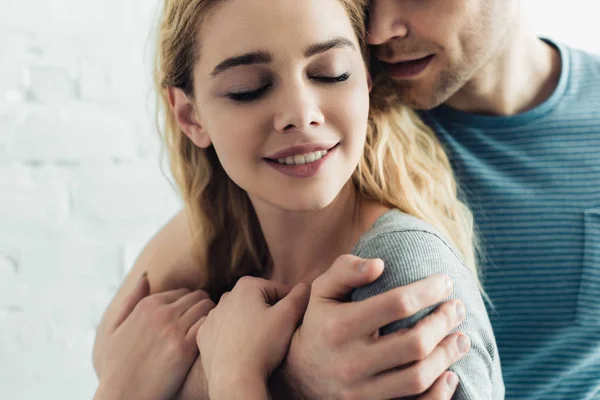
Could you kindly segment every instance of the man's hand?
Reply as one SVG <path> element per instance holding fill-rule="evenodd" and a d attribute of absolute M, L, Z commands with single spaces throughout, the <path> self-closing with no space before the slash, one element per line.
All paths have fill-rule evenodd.
<path fill-rule="evenodd" d="M 457 301 L 448 301 L 412 328 L 381 337 L 378 334 L 379 328 L 398 320 L 406 318 L 447 298 L 452 293 L 452 284 L 448 277 L 436 276 L 357 302 L 346 302 L 351 290 L 374 282 L 383 272 L 382 260 L 366 261 L 350 255 L 339 257 L 326 273 L 314 281 L 308 307 L 302 324 L 293 337 L 287 357 L 280 371 L 289 386 L 288 391 L 294 392 L 307 399 L 386 399 L 424 394 L 420 399 L 450 399 L 458 383 L 447 369 L 468 351 L 459 349 L 458 338 L 468 339 L 460 333 L 445 337 L 464 319 L 464 307 Z"/>

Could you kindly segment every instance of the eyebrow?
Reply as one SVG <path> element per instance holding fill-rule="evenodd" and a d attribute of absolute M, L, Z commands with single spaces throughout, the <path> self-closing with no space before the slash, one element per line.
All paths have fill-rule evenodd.
<path fill-rule="evenodd" d="M 346 38 L 342 37 L 336 37 L 336 38 L 323 42 L 312 45 L 305 51 L 305 57 L 308 58 L 318 54 L 320 54 L 332 49 L 345 48 L 349 48 L 356 51 L 356 47 L 352 41 Z"/>
<path fill-rule="evenodd" d="M 211 73 L 211 77 L 215 77 L 219 74 L 231 68 L 244 65 L 251 65 L 264 63 L 268 63 L 272 61 L 272 57 L 268 52 L 262 51 L 256 51 L 252 52 L 246 53 L 245 54 L 228 58 L 217 65 Z"/>
<path fill-rule="evenodd" d="M 269 63 L 272 61 L 272 57 L 270 53 L 265 51 L 255 51 L 228 58 L 218 64 L 211 73 L 211 77 L 213 78 L 227 70 L 239 66 L 252 65 Z M 353 42 L 346 38 L 342 37 L 338 37 L 333 39 L 312 45 L 307 48 L 304 54 L 306 58 L 308 58 L 325 52 L 332 49 L 343 48 L 349 48 L 355 51 L 356 48 Z"/>

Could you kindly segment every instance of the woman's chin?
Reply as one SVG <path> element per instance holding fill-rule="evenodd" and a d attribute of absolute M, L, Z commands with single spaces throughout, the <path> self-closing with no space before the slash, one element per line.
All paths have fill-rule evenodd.
<path fill-rule="evenodd" d="M 303 213 L 314 212 L 322 210 L 328 207 L 331 203 L 333 199 L 328 201 L 324 199 L 320 201 L 314 198 L 306 201 L 298 201 L 290 202 L 286 204 L 281 204 L 280 207 L 283 210 L 291 212 L 299 212 Z"/>
<path fill-rule="evenodd" d="M 332 195 L 328 196 L 322 194 L 317 196 L 313 195 L 289 195 L 284 198 L 273 199 L 273 201 L 267 201 L 283 211 L 306 213 L 319 211 L 328 207 L 334 200 L 336 196 Z"/>

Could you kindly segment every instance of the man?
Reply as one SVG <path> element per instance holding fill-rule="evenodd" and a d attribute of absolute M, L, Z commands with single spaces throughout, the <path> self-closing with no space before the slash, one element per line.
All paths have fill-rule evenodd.
<path fill-rule="evenodd" d="M 375 80 L 392 78 L 403 101 L 420 111 L 446 146 L 469 204 L 473 210 L 486 257 L 483 262 L 485 288 L 493 303 L 490 313 L 500 351 L 508 399 L 592 399 L 600 393 L 600 231 L 600 124 L 594 116 L 600 105 L 600 59 L 541 40 L 527 30 L 517 0 L 373 0 L 370 15 L 370 40 L 376 60 Z M 378 319 L 400 319 L 441 301 L 446 295 L 441 278 L 435 277 L 376 297 L 377 308 L 367 309 L 366 305 L 342 303 L 350 288 L 370 283 L 376 277 L 357 274 L 355 261 L 339 259 L 319 285 L 327 289 L 312 297 L 302 329 L 311 333 L 295 337 L 284 368 L 294 388 L 310 398 L 323 398 L 323 394 L 336 391 L 352 398 L 385 398 L 388 391 L 369 367 L 375 364 L 403 366 L 393 387 L 399 397 L 423 393 L 421 399 L 450 399 L 457 383 L 445 370 L 462 355 L 452 338 L 444 339 L 460 319 L 446 304 L 403 335 L 396 352 L 380 353 L 377 342 L 369 342 L 354 328 L 368 324 L 368 316 L 388 311 Z M 189 253 L 190 237 L 185 215 L 181 212 L 148 244 L 100 325 L 97 343 L 104 353 L 117 307 L 143 270 L 148 270 L 150 279 L 161 271 L 194 268 L 192 261 L 182 255 Z M 203 388 L 195 386 L 203 375 L 196 361 L 183 388 L 181 398 Z M 171 287 L 152 288 L 157 292 L 183 286 L 193 287 L 195 282 L 183 282 L 175 273 Z M 355 352 L 356 344 L 368 343 L 372 351 Z"/>
<path fill-rule="evenodd" d="M 529 30 L 521 12 L 519 0 L 439 0 L 417 1 L 373 0 L 370 17 L 370 44 L 385 78 L 395 81 L 399 95 L 409 105 L 419 110 L 427 123 L 434 128 L 447 150 L 474 216 L 486 256 L 483 263 L 485 288 L 493 304 L 489 311 L 500 352 L 507 399 L 600 399 L 600 58 L 539 39 Z"/>

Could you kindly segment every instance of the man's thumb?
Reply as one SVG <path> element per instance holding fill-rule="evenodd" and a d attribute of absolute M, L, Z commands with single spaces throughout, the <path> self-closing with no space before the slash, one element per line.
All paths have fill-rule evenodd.
<path fill-rule="evenodd" d="M 115 321 L 114 325 L 114 329 L 121 325 L 125 320 L 131 313 L 137 304 L 144 298 L 150 294 L 150 285 L 147 276 L 147 272 L 144 272 L 137 282 L 132 291 L 125 298 L 122 304 L 122 307 Z"/>
<path fill-rule="evenodd" d="M 384 266 L 382 259 L 364 259 L 351 255 L 344 255 L 339 257 L 327 271 L 313 282 L 312 289 L 312 294 L 321 298 L 340 301 L 345 300 L 352 290 L 364 286 L 373 282 L 382 274 Z"/>

